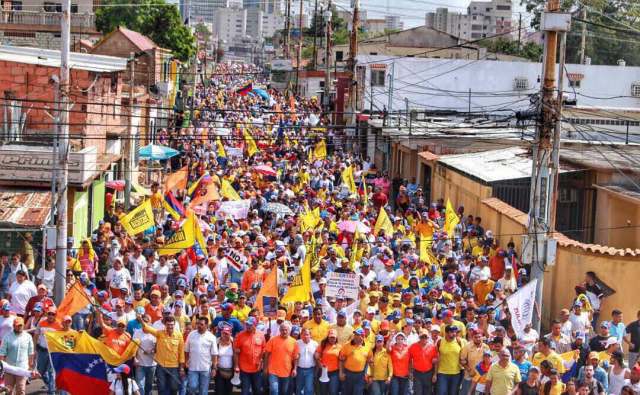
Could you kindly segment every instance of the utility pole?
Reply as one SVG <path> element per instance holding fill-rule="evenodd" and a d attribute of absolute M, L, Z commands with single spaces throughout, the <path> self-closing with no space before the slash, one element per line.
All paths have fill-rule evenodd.
<path fill-rule="evenodd" d="M 291 0 L 287 0 L 286 4 L 285 15 L 286 15 L 285 26 L 284 46 L 283 50 L 285 59 L 290 59 L 290 47 L 289 49 L 290 41 L 290 22 L 291 14 L 290 16 L 291 6 Z"/>
<path fill-rule="evenodd" d="M 331 83 L 330 75 L 331 53 L 330 47 L 331 45 L 331 20 L 332 16 L 331 5 L 331 0 L 329 0 L 328 6 L 323 15 L 326 23 L 325 54 L 324 68 L 325 70 L 324 95 L 323 99 L 325 111 L 330 111 L 330 105 Z"/>
<path fill-rule="evenodd" d="M 317 64 L 317 45 L 318 23 L 318 0 L 315 0 L 314 8 L 314 12 L 312 20 L 313 22 L 313 70 L 316 70 Z"/>
<path fill-rule="evenodd" d="M 297 48 L 297 56 L 296 54 L 297 59 L 296 80 L 296 84 L 295 91 L 297 95 L 299 92 L 299 77 L 301 69 L 301 55 L 303 40 L 302 26 L 303 18 L 303 0 L 300 0 L 299 13 L 298 24 L 298 28 L 299 36 Z"/>
<path fill-rule="evenodd" d="M 388 97 L 387 110 L 390 116 L 393 110 L 393 84 L 395 76 L 395 62 L 391 62 L 391 70 L 389 76 L 389 86 Z"/>
<path fill-rule="evenodd" d="M 544 273 L 548 265 L 552 264 L 555 259 L 555 239 L 553 239 L 555 210 L 553 201 L 557 196 L 557 179 L 559 160 L 560 118 L 558 112 L 562 104 L 560 93 L 557 101 L 554 95 L 555 91 L 557 46 L 559 33 L 568 31 L 571 15 L 559 13 L 559 0 L 548 0 L 546 10 L 542 15 L 541 27 L 545 32 L 545 43 L 543 65 L 543 81 L 541 89 L 541 102 L 540 115 L 532 155 L 532 168 L 528 233 L 525 239 L 522 263 L 531 264 L 531 280 L 537 280 L 536 297 L 536 305 L 541 315 L 533 313 L 533 325 L 536 330 L 540 331 Z M 561 52 L 561 62 L 565 55 Z"/>
<path fill-rule="evenodd" d="M 518 32 L 518 49 L 521 49 L 522 47 L 521 41 L 522 25 L 522 13 L 519 13 Z"/>
<path fill-rule="evenodd" d="M 359 0 L 352 0 L 353 7 L 352 28 L 350 38 L 350 49 L 348 63 L 349 71 L 351 75 L 351 81 L 348 92 L 349 92 L 349 107 L 354 124 L 355 122 L 355 113 L 357 102 L 356 98 L 357 90 L 357 82 L 356 67 L 358 51 L 358 39 L 359 17 Z"/>
<path fill-rule="evenodd" d="M 71 0 L 63 0 L 62 5 L 61 30 L 61 59 L 58 97 L 59 97 L 58 109 L 57 146 L 58 170 L 57 179 L 58 183 L 56 238 L 56 274 L 54 282 L 54 298 L 57 305 L 62 301 L 66 292 L 66 278 L 62 273 L 66 273 L 67 261 L 67 232 L 68 228 L 67 217 L 67 207 L 68 199 L 67 195 L 68 179 L 69 139 L 69 106 L 70 72 L 69 66 L 70 50 L 70 16 Z"/>
<path fill-rule="evenodd" d="M 133 114 L 134 88 L 135 84 L 134 80 L 135 68 L 135 54 L 131 52 L 129 62 L 129 112 L 127 130 L 124 148 L 124 178 L 125 182 L 124 199 L 125 210 L 129 210 L 130 206 L 132 167 L 132 154 L 133 122 Z"/>
<path fill-rule="evenodd" d="M 581 31 L 580 54 L 580 64 L 585 64 L 586 52 L 586 41 L 587 27 L 586 22 L 583 22 L 582 21 Z M 587 15 L 587 10 L 585 6 L 583 4 L 581 15 L 581 20 L 586 21 Z"/>

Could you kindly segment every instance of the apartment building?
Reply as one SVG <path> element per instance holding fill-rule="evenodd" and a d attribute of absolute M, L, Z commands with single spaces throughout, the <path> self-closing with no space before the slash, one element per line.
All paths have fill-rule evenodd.
<path fill-rule="evenodd" d="M 513 6 L 511 0 L 492 0 L 490 1 L 472 1 L 467 8 L 466 14 L 452 12 L 446 8 L 439 8 L 434 12 L 427 13 L 425 17 L 425 22 L 426 26 L 445 32 L 466 40 L 471 40 L 498 35 L 503 35 L 506 39 L 511 37 L 508 33 L 514 29 L 512 22 L 512 16 Z"/>

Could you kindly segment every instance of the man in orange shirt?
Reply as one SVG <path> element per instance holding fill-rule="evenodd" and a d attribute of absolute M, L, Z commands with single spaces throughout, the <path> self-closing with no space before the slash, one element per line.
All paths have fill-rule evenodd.
<path fill-rule="evenodd" d="M 297 360 L 299 356 L 299 348 L 295 339 L 289 336 L 291 328 L 291 324 L 287 322 L 283 322 L 280 326 L 280 331 L 279 336 L 273 337 L 266 344 L 264 356 L 264 365 L 267 367 L 265 372 L 268 376 L 270 392 L 271 395 L 287 395 L 289 386 L 292 378 L 296 376 L 296 370 Z"/>
<path fill-rule="evenodd" d="M 252 257 L 251 262 L 251 266 L 243 275 L 240 287 L 242 291 L 247 292 L 251 291 L 254 284 L 258 283 L 262 284 L 264 282 L 265 276 L 264 270 L 258 266 L 258 261 L 257 257 Z"/>
<path fill-rule="evenodd" d="M 145 314 L 148 314 L 150 316 L 152 324 L 161 319 L 162 319 L 162 312 L 164 307 L 161 301 L 161 292 L 158 290 L 153 290 L 150 294 L 150 302 L 145 307 Z"/>
<path fill-rule="evenodd" d="M 256 330 L 256 325 L 257 321 L 255 317 L 249 317 L 245 322 L 245 330 L 239 333 L 236 337 L 234 344 L 234 363 L 235 371 L 240 373 L 241 387 L 241 395 L 258 394 L 262 393 L 262 380 L 261 373 L 263 366 L 262 355 L 265 349 L 266 342 L 264 334 L 260 331 Z"/>
<path fill-rule="evenodd" d="M 117 320 L 115 329 L 105 323 L 102 314 L 98 309 L 97 322 L 97 326 L 102 327 L 103 339 L 103 343 L 115 351 L 120 355 L 122 355 L 131 341 L 131 335 L 126 330 L 127 322 L 126 318 L 123 317 Z"/>
<path fill-rule="evenodd" d="M 430 335 L 429 330 L 423 329 L 420 332 L 419 341 L 409 347 L 409 365 L 412 372 L 414 395 L 431 395 L 433 384 L 435 382 L 434 367 L 437 363 L 438 354 L 434 345 L 429 341 Z"/>

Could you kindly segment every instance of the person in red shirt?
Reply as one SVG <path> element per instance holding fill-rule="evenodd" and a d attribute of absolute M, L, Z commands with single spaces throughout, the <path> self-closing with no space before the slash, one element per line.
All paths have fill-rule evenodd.
<path fill-rule="evenodd" d="M 393 368 L 393 376 L 391 380 L 391 394 L 405 394 L 408 392 L 409 382 L 409 371 L 410 361 L 409 348 L 406 342 L 406 337 L 404 333 L 400 332 L 395 337 L 395 342 L 391 348 L 389 353 Z"/>
<path fill-rule="evenodd" d="M 372 201 L 377 210 L 381 209 L 380 208 L 385 206 L 388 202 L 388 198 L 386 194 L 382 192 L 382 190 L 378 187 L 374 189 L 374 193 L 372 196 Z"/>
<path fill-rule="evenodd" d="M 240 373 L 242 393 L 246 394 L 250 393 L 258 395 L 261 391 L 261 378 L 263 366 L 262 355 L 265 349 L 266 342 L 264 334 L 260 331 L 256 330 L 257 321 L 255 317 L 249 317 L 245 322 L 245 330 L 239 333 L 236 337 L 234 344 L 234 365 L 235 371 Z"/>
<path fill-rule="evenodd" d="M 115 351 L 118 355 L 122 355 L 131 341 L 131 336 L 127 331 L 126 333 L 127 320 L 123 317 L 117 320 L 115 328 L 108 325 L 103 321 L 102 313 L 98 309 L 97 322 L 98 326 L 102 327 L 103 338 L 102 340 L 104 344 Z"/>
<path fill-rule="evenodd" d="M 434 368 L 437 364 L 438 358 L 438 354 L 435 346 L 429 341 L 430 335 L 429 330 L 422 329 L 420 333 L 419 341 L 409 347 L 409 364 L 412 370 L 414 395 L 430 395 L 432 392 L 432 388 L 437 376 L 434 373 Z"/>
<path fill-rule="evenodd" d="M 42 311 L 47 311 L 50 307 L 55 306 L 54 302 L 48 295 L 48 290 L 45 284 L 39 284 L 37 288 L 37 295 L 32 297 L 29 299 L 25 308 L 25 321 L 26 323 L 33 314 L 33 309 L 37 303 L 41 303 Z"/>

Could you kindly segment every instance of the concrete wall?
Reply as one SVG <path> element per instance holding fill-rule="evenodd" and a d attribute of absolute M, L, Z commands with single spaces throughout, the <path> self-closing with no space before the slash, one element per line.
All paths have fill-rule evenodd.
<path fill-rule="evenodd" d="M 462 174 L 448 168 L 440 164 L 436 164 L 435 169 L 432 169 L 432 185 L 431 200 L 434 201 L 440 198 L 449 199 L 455 207 L 463 205 L 465 209 L 465 213 L 476 215 L 480 212 L 482 200 L 491 197 L 492 193 L 492 188 L 473 180 Z"/>
<path fill-rule="evenodd" d="M 637 198 L 633 198 L 623 194 L 615 192 L 602 188 L 598 188 L 597 194 L 596 207 L 595 232 L 594 243 L 620 248 L 640 248 L 640 209 L 640 202 Z"/>
<path fill-rule="evenodd" d="M 125 58 L 129 58 L 131 54 L 139 52 L 139 49 L 118 30 L 110 34 L 93 49 L 91 53 L 96 54 L 114 56 Z M 151 54 L 146 53 L 136 59 L 135 78 L 136 85 L 141 85 L 148 86 L 154 82 L 155 74 L 155 59 L 153 51 Z"/>

